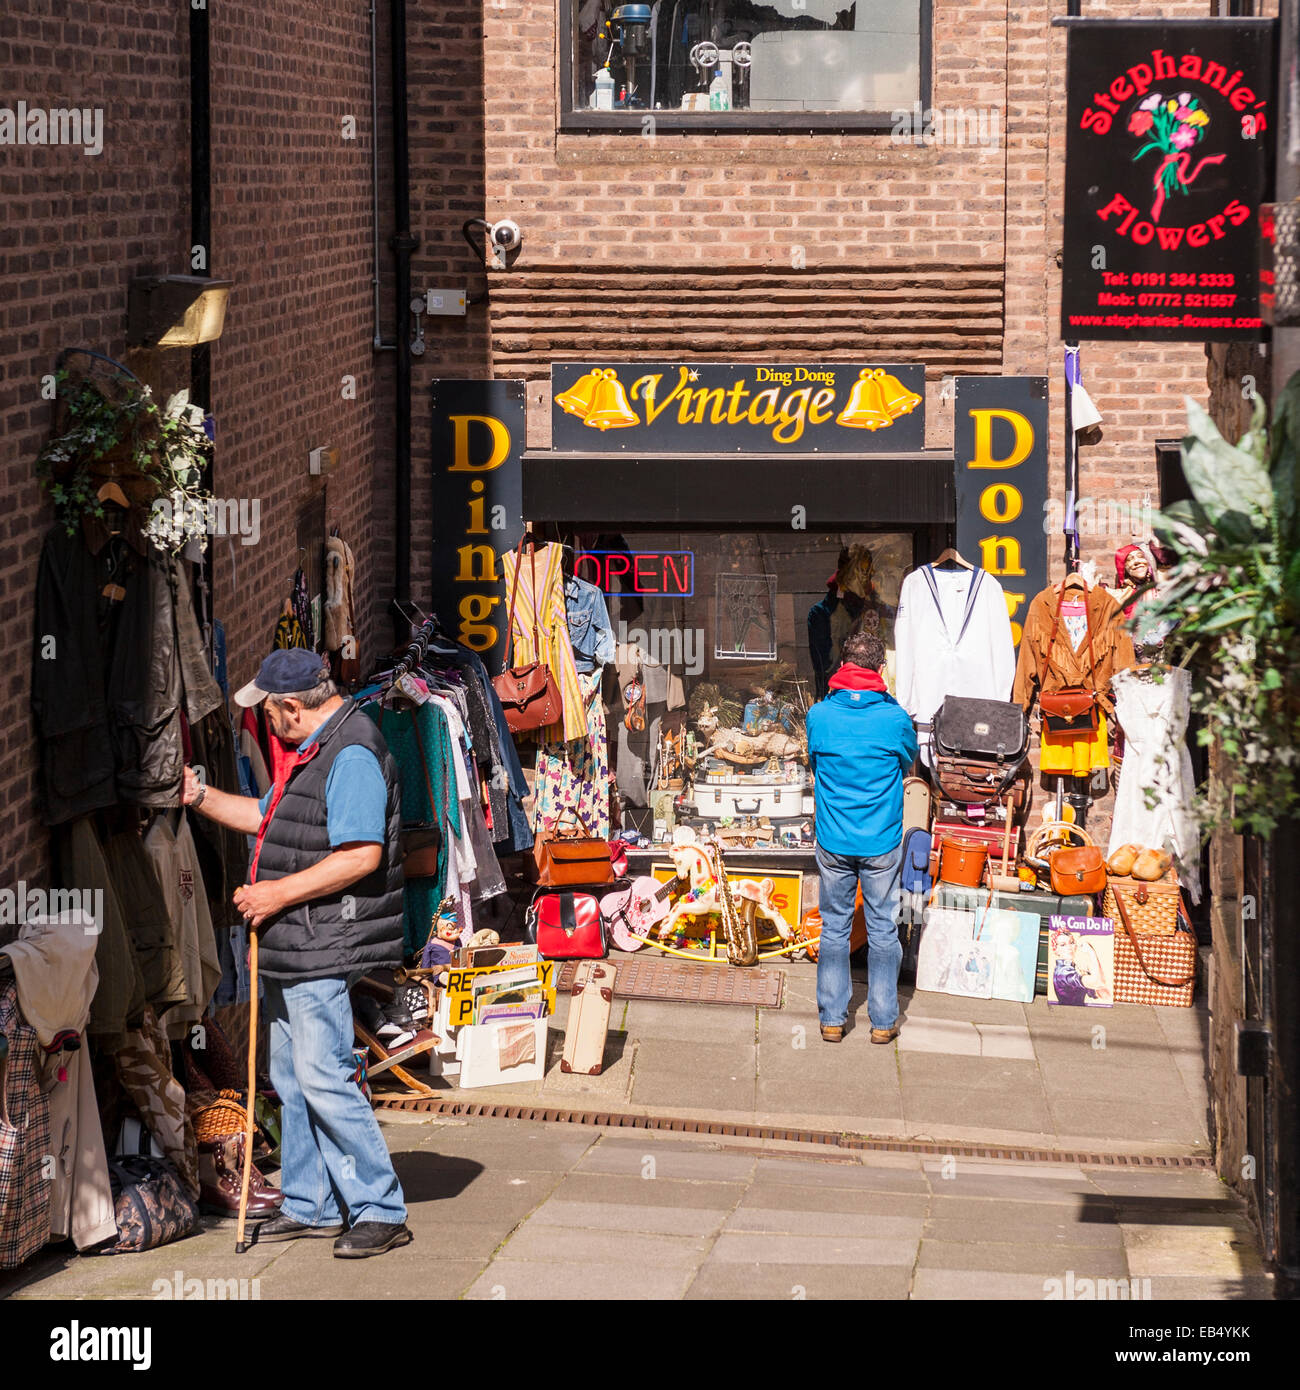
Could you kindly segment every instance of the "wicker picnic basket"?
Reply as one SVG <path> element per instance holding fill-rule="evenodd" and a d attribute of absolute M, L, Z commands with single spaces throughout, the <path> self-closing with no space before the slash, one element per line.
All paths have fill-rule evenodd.
<path fill-rule="evenodd" d="M 1171 936 L 1178 930 L 1179 882 L 1175 870 L 1171 868 L 1160 881 L 1150 882 L 1114 875 L 1109 875 L 1103 903 L 1103 915 L 1118 920 L 1117 895 L 1121 896 L 1133 934 L 1145 936 Z"/>
<path fill-rule="evenodd" d="M 1126 895 L 1116 900 L 1118 911 L 1114 938 L 1115 1002 L 1174 1007 L 1190 1007 L 1193 1001 L 1197 964 L 1197 946 L 1195 936 L 1185 929 L 1166 934 L 1139 933 L 1129 917 Z"/>

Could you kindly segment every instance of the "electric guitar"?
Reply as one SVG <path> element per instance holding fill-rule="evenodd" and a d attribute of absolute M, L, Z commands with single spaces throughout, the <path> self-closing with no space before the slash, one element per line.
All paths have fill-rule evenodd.
<path fill-rule="evenodd" d="M 632 951 L 640 949 L 644 943 L 637 936 L 648 936 L 651 929 L 665 918 L 671 909 L 671 899 L 687 886 L 680 878 L 673 878 L 664 883 L 650 876 L 637 877 L 628 888 L 607 894 L 601 899 L 600 910 L 614 944 L 621 950 Z"/>

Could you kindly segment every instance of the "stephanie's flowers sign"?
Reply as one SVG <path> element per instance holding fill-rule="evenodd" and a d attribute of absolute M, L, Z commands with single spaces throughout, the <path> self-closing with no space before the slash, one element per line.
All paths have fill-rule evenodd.
<path fill-rule="evenodd" d="M 1260 329 L 1258 208 L 1266 193 L 1267 143 L 1271 138 L 1271 20 L 1159 21 L 1149 23 L 1070 20 L 1069 43 L 1062 335 L 1067 340 L 1120 338 L 1204 341 L 1255 337 Z"/>

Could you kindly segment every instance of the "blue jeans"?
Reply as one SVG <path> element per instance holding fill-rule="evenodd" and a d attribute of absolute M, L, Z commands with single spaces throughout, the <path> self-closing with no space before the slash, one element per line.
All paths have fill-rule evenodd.
<path fill-rule="evenodd" d="M 340 976 L 296 982 L 265 979 L 265 1008 L 270 1027 L 270 1075 L 282 1105 L 282 1214 L 304 1225 L 320 1226 L 341 1224 L 345 1207 L 351 1226 L 363 1221 L 401 1225 L 407 1216 L 402 1190 L 374 1112 L 352 1077 L 355 1068 L 353 1016 L 346 979 Z"/>
<path fill-rule="evenodd" d="M 895 917 L 899 902 L 902 844 L 893 852 L 877 857 L 853 857 L 834 854 L 817 845 L 815 853 L 820 877 L 819 908 L 821 916 L 821 933 L 817 964 L 817 998 L 820 1021 L 823 1026 L 845 1025 L 851 996 L 850 941 L 857 886 L 861 883 L 868 940 L 868 1012 L 873 1029 L 893 1028 L 898 1016 L 897 982 L 903 953 Z"/>

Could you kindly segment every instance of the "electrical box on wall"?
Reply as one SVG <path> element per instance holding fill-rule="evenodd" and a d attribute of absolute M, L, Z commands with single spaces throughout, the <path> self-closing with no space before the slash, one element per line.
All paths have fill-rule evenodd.
<path fill-rule="evenodd" d="M 427 289 L 425 297 L 427 315 L 464 316 L 466 312 L 466 295 L 464 290 L 445 288 Z"/>
<path fill-rule="evenodd" d="M 339 449 L 332 447 L 320 447 L 309 451 L 309 473 L 313 476 L 321 476 L 331 473 L 337 465 L 339 457 Z"/>

